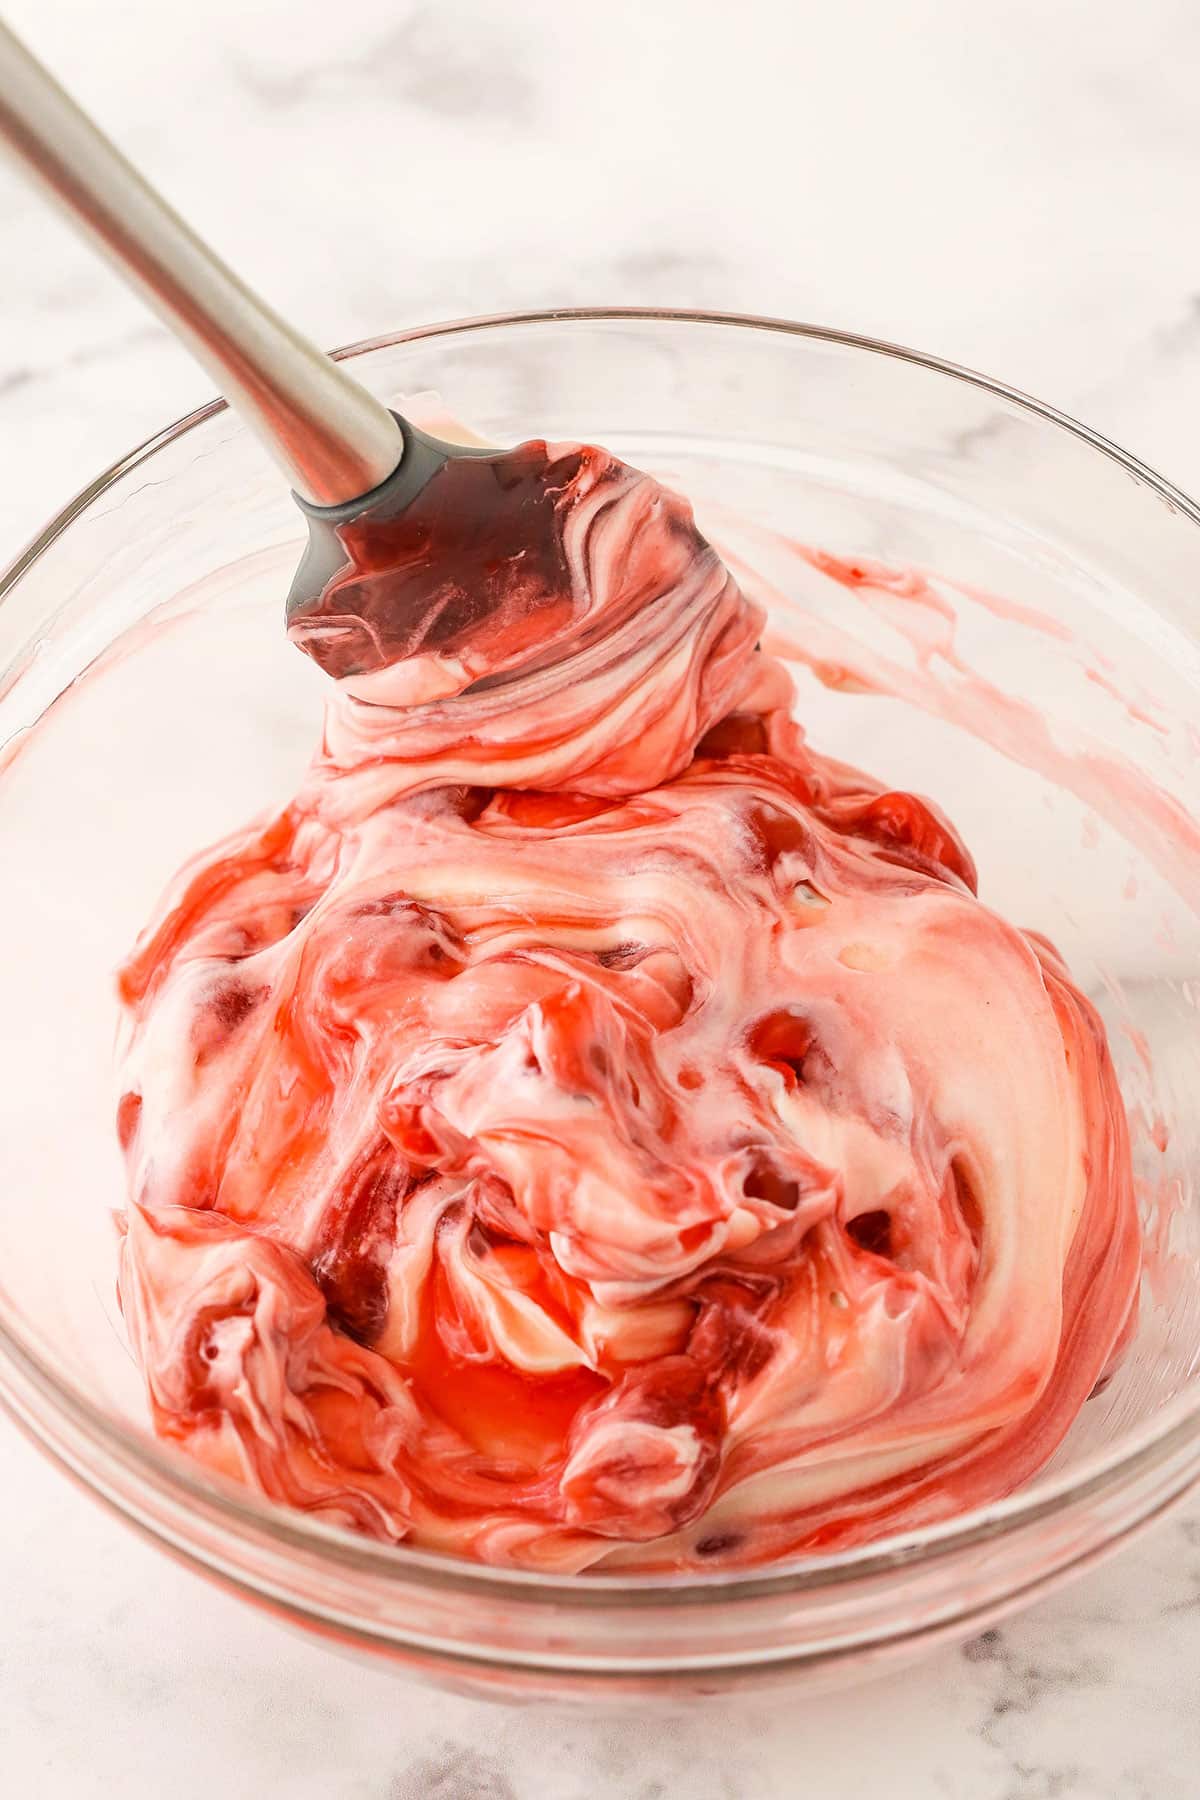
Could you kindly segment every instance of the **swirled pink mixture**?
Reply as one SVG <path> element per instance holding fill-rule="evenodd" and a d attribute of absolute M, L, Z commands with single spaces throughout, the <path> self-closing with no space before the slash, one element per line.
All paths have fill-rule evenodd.
<path fill-rule="evenodd" d="M 119 1126 L 131 1173 L 119 1288 L 159 1430 L 204 1462 L 288 1504 L 373 1534 L 505 1563 L 556 1569 L 746 1565 L 926 1524 L 1010 1490 L 1044 1463 L 1118 1350 L 1131 1322 L 1140 1259 L 1125 1119 L 1101 1024 L 1048 942 L 1005 923 L 976 898 L 972 858 L 936 806 L 818 754 L 793 719 L 790 677 L 757 646 L 762 619 L 695 528 L 687 505 L 599 450 L 534 444 L 496 460 L 449 465 L 408 513 L 368 543 L 345 537 L 349 565 L 298 634 L 333 674 L 366 628 L 381 668 L 332 688 L 322 746 L 296 799 L 188 865 L 120 977 L 127 1020 Z M 469 552 L 450 553 L 459 518 L 483 519 Z"/>

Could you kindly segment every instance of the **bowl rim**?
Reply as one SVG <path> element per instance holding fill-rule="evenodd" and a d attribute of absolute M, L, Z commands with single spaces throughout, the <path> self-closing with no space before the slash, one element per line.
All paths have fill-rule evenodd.
<path fill-rule="evenodd" d="M 204 1471 L 143 1428 L 111 1418 L 58 1373 L 6 1318 L 6 1298 L 0 1288 L 0 1376 L 8 1368 L 119 1464 L 160 1491 L 217 1511 L 235 1532 L 326 1555 L 349 1572 L 446 1589 L 483 1590 L 491 1597 L 607 1608 L 668 1600 L 705 1603 L 820 1590 L 947 1557 L 1090 1499 L 1120 1480 L 1167 1461 L 1191 1439 L 1200 1439 L 1200 1392 L 1178 1394 L 1136 1430 L 1054 1478 L 1038 1477 L 1012 1494 L 951 1518 L 839 1553 L 797 1556 L 759 1569 L 686 1573 L 585 1571 L 575 1575 L 490 1565 L 446 1553 L 381 1542 L 275 1502 L 227 1478 Z M 417 341 L 526 325 L 636 323 L 717 326 L 803 338 L 914 365 L 984 391 L 1081 441 L 1155 493 L 1170 508 L 1200 527 L 1200 505 L 1141 460 L 1073 417 L 1009 384 L 949 360 L 883 339 L 806 322 L 718 310 L 597 306 L 521 310 L 433 322 L 358 340 L 329 353 L 339 361 Z M 0 605 L 30 567 L 107 489 L 162 450 L 229 407 L 220 396 L 191 411 L 113 462 L 71 498 L 0 574 Z M 62 1465 L 121 1512 L 132 1512 L 107 1486 L 101 1489 L 73 1457 L 67 1464 L 23 1407 L 11 1405 L 0 1383 L 0 1405 Z"/>

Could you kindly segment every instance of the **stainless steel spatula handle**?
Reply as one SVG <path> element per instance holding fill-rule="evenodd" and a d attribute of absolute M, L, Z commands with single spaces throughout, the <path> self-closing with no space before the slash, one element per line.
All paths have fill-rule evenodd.
<path fill-rule="evenodd" d="M 0 21 L 0 139 L 192 350 L 226 397 L 277 458 L 300 497 L 321 507 L 357 499 L 385 480 L 400 463 L 405 443 L 398 420 L 344 371 L 264 304 L 165 203 L 8 29 Z"/>

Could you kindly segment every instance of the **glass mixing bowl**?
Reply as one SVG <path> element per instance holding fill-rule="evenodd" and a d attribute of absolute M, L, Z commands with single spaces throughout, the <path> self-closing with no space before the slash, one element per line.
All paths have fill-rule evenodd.
<path fill-rule="evenodd" d="M 775 321 L 609 310 L 485 319 L 401 334 L 349 350 L 359 379 L 390 401 L 431 389 L 487 439 L 591 437 L 688 491 L 709 534 L 761 574 L 778 626 L 798 604 L 822 653 L 798 669 L 800 711 L 817 745 L 942 801 L 978 856 L 985 899 L 1057 941 L 1106 1016 L 1132 1120 L 1148 1252 L 1139 1332 L 1114 1381 L 1091 1401 L 1049 1469 L 1016 1495 L 948 1523 L 848 1553 L 707 1579 L 516 1574 L 363 1540 L 212 1480 L 152 1436 L 114 1297 L 114 1210 L 124 1198 L 113 1120 L 114 969 L 182 858 L 292 790 L 318 735 L 322 677 L 281 641 L 281 604 L 303 535 L 300 518 L 267 460 L 220 404 L 195 412 L 97 479 L 19 559 L 0 589 L 0 997 L 0 1388 L 9 1411 L 65 1470 L 178 1557 L 291 1620 L 413 1668 L 494 1691 L 710 1692 L 737 1682 L 861 1669 L 977 1628 L 1089 1563 L 1160 1512 L 1200 1475 L 1200 1237 L 1192 1174 L 1200 1162 L 1200 942 L 1195 909 L 1200 890 L 1200 735 L 1200 511 L 1165 482 L 1096 436 L 998 384 L 889 345 Z M 955 584 L 942 612 L 819 583 L 778 533 L 843 553 L 935 569 Z"/>

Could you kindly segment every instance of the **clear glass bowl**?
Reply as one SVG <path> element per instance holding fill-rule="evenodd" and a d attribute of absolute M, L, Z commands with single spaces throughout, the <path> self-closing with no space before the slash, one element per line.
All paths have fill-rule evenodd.
<path fill-rule="evenodd" d="M 317 735 L 322 678 L 280 640 L 281 608 L 303 529 L 266 459 L 221 405 L 198 411 L 111 469 L 62 512 L 8 574 L 0 592 L 0 997 L 0 1390 L 13 1416 L 68 1472 L 178 1557 L 291 1620 L 414 1669 L 495 1691 L 711 1692 L 738 1682 L 859 1670 L 978 1628 L 1096 1558 L 1161 1511 L 1200 1475 L 1200 1233 L 1191 1182 L 1199 1160 L 1200 836 L 1187 815 L 1200 801 L 1199 510 L 1169 485 L 1091 433 L 995 383 L 894 347 L 777 321 L 607 310 L 476 320 L 387 338 L 349 350 L 359 378 L 391 401 L 430 388 L 488 439 L 591 437 L 684 488 L 713 537 L 761 551 L 780 596 L 802 593 L 802 565 L 761 536 L 778 530 L 847 554 L 922 564 L 964 584 L 956 648 L 1002 693 L 1038 709 L 997 738 L 985 690 L 843 592 L 821 625 L 913 674 L 908 701 L 836 689 L 800 671 L 800 708 L 814 742 L 943 802 L 978 855 L 986 899 L 1061 943 L 1081 983 L 1103 1003 L 1135 1128 L 1150 1271 L 1138 1335 L 1115 1381 L 1090 1404 L 1050 1468 L 1017 1495 L 943 1525 L 847 1554 L 708 1579 L 514 1574 L 363 1540 L 215 1482 L 152 1437 L 115 1302 L 112 1212 L 124 1198 L 112 1118 L 113 971 L 182 858 L 293 788 Z M 1041 623 L 987 600 L 991 594 L 1037 610 Z"/>

